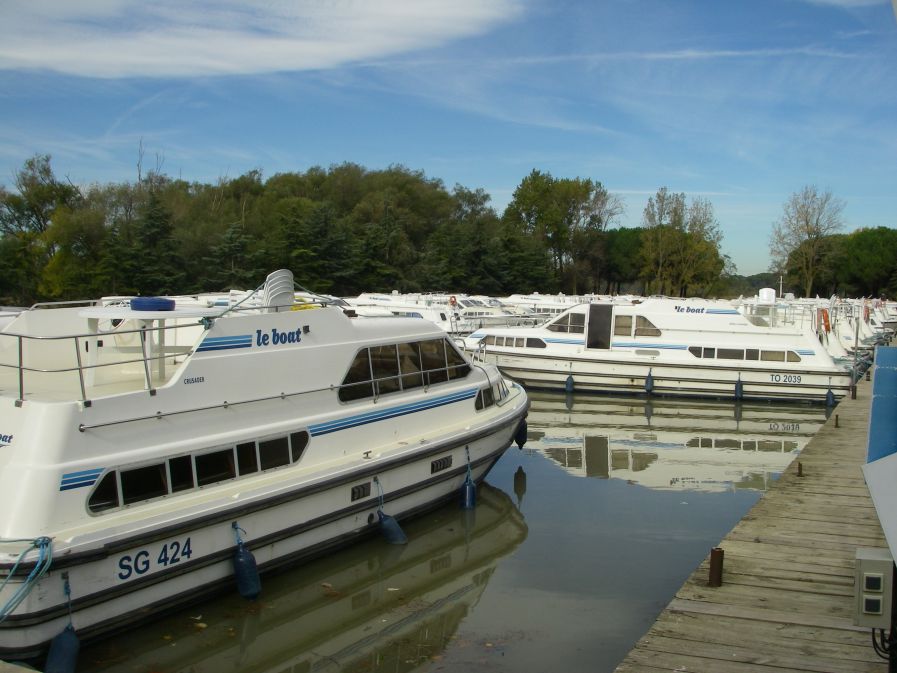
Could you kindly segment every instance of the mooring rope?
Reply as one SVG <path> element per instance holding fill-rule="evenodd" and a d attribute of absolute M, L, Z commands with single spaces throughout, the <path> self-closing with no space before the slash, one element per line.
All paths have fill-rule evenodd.
<path fill-rule="evenodd" d="M 0 609 L 0 624 L 4 621 L 26 598 L 34 586 L 48 571 L 52 562 L 52 540 L 47 537 L 41 537 L 34 539 L 3 539 L 2 542 L 30 542 L 30 546 L 21 553 L 6 577 L 0 585 L 1 594 L 15 574 L 19 566 L 27 555 L 33 550 L 38 550 L 38 557 L 33 569 L 19 587 Z"/>

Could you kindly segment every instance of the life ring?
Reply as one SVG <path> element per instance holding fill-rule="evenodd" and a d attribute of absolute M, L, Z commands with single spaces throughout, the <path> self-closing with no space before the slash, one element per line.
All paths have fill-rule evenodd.
<path fill-rule="evenodd" d="M 130 300 L 130 306 L 132 310 L 141 311 L 173 311 L 175 307 L 175 300 L 162 297 L 135 297 Z"/>
<path fill-rule="evenodd" d="M 820 309 L 822 319 L 822 323 L 826 332 L 828 333 L 831 332 L 830 322 L 828 309 L 822 308 L 824 309 Z"/>
<path fill-rule="evenodd" d="M 456 306 L 457 304 L 457 300 L 455 296 L 453 294 L 451 297 L 450 295 L 449 304 L 452 306 Z"/>

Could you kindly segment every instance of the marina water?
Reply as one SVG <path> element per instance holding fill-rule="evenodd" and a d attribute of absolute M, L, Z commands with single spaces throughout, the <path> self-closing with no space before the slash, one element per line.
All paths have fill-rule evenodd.
<path fill-rule="evenodd" d="M 81 649 L 78 672 L 184 673 L 346 671 L 612 671 L 709 551 L 738 521 L 827 419 L 823 406 L 745 404 L 532 393 L 528 442 L 523 450 L 510 448 L 478 489 L 476 510 L 466 512 L 454 503 L 402 524 L 410 543 L 395 547 L 376 537 L 264 580 L 258 601 L 246 601 L 234 592 Z"/>

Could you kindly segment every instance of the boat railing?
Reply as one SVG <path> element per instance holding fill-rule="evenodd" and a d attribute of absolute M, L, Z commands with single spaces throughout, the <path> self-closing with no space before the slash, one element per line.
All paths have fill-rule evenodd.
<path fill-rule="evenodd" d="M 152 392 L 170 379 L 167 364 L 179 364 L 179 357 L 185 358 L 192 353 L 200 334 L 206 329 L 201 321 L 168 325 L 163 324 L 127 329 L 120 328 L 121 322 L 110 321 L 110 329 L 75 333 L 40 335 L 6 332 L 0 333 L 0 380 L 5 380 L 1 388 L 16 392 L 16 404 L 20 406 L 25 399 L 76 399 L 89 405 L 91 397 L 143 389 Z M 173 339 L 166 335 L 173 332 L 179 335 Z"/>

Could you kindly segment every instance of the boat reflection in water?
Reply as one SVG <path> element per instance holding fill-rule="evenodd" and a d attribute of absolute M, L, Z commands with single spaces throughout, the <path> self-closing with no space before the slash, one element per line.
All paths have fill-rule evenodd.
<path fill-rule="evenodd" d="M 782 406 L 714 401 L 622 398 L 530 392 L 528 450 L 538 450 L 576 476 L 624 479 L 650 488 L 719 491 L 738 489 L 765 490 L 770 479 L 781 473 L 826 421 L 829 412 L 822 406 Z"/>
<path fill-rule="evenodd" d="M 512 552 L 527 536 L 527 525 L 510 496 L 484 482 L 478 488 L 476 509 L 464 511 L 455 503 L 402 524 L 410 542 L 403 546 L 391 545 L 375 537 L 296 569 L 266 579 L 260 599 L 254 604 L 234 596 L 203 604 L 201 615 L 185 611 L 82 651 L 78 671 L 130 671 L 275 673 L 326 670 L 373 671 L 408 671 L 439 656 L 470 609 L 478 602 L 500 558 Z"/>

